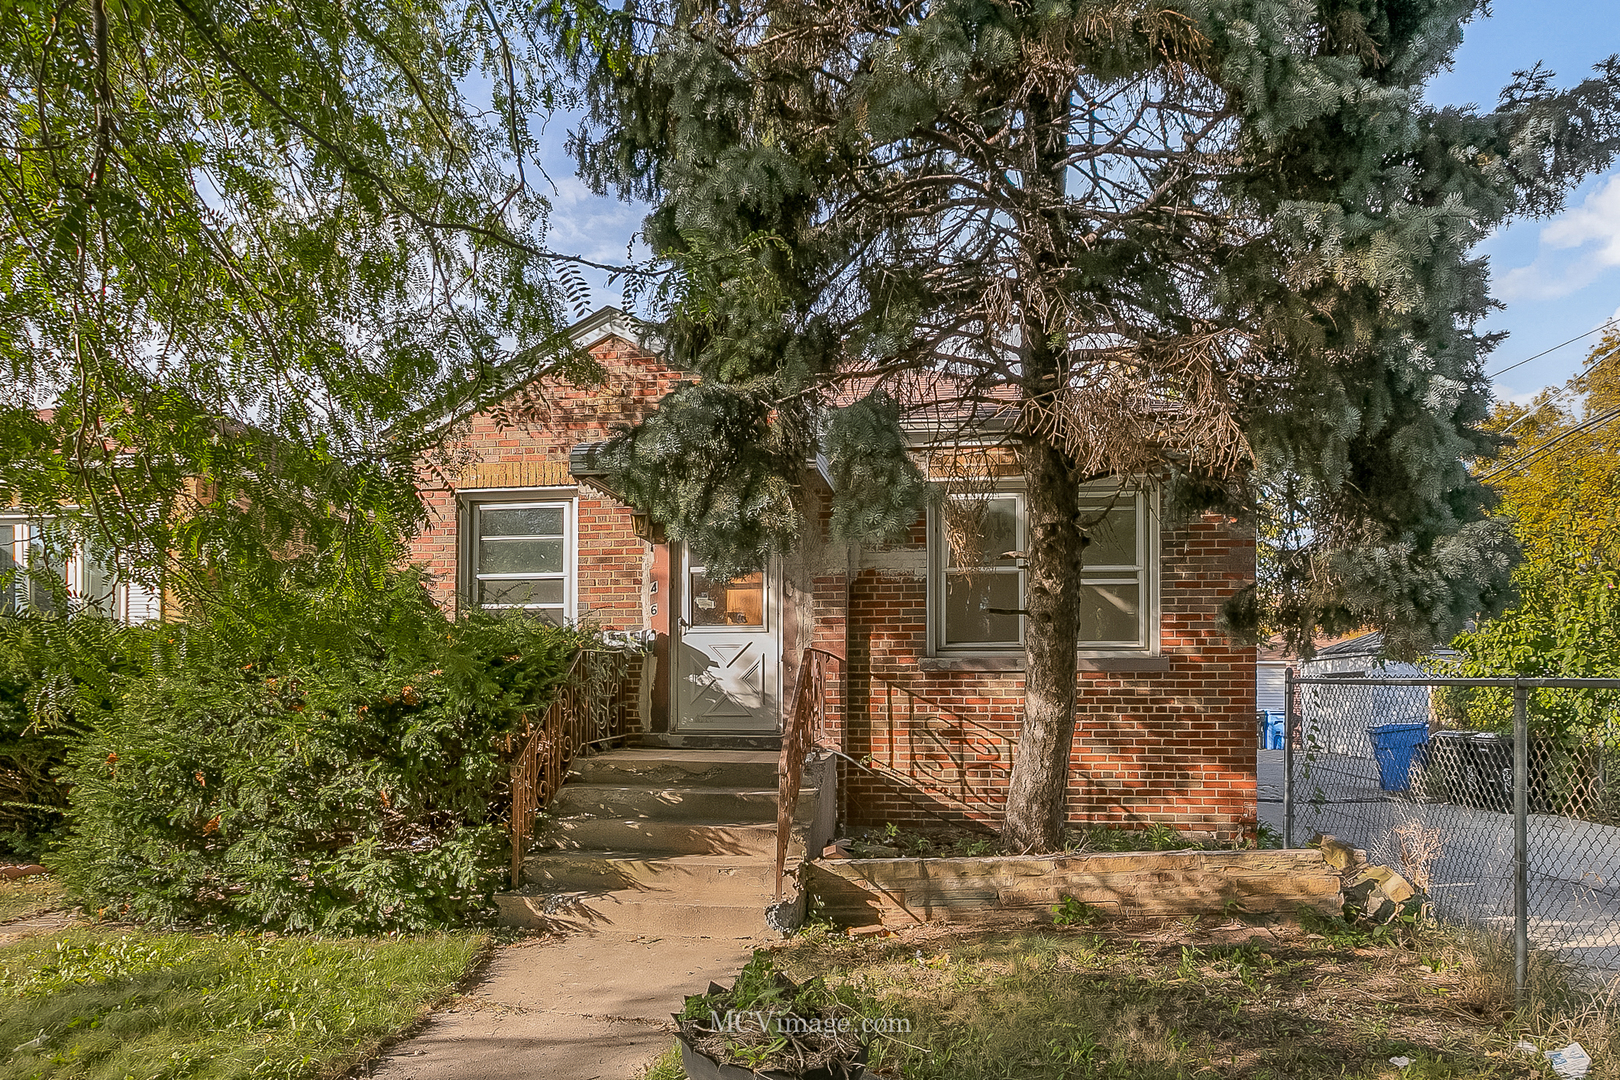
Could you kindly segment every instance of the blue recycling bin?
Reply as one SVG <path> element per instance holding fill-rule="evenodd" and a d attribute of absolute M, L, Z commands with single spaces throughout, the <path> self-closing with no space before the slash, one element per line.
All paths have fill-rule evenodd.
<path fill-rule="evenodd" d="M 1269 750 L 1284 749 L 1284 713 L 1280 711 L 1266 711 L 1265 718 L 1263 748 Z"/>
<path fill-rule="evenodd" d="M 1428 742 L 1428 724 L 1419 723 L 1394 723 L 1368 728 L 1367 733 L 1372 743 L 1375 759 L 1379 768 L 1381 788 L 1385 791 L 1396 792 L 1408 790 L 1413 761 Z"/>

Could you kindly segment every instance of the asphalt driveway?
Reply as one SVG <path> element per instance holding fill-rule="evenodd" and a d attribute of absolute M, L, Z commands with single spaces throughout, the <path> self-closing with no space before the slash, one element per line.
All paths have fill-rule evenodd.
<path fill-rule="evenodd" d="M 1426 801 L 1381 791 L 1373 759 L 1319 753 L 1314 761 L 1296 760 L 1296 805 L 1294 842 L 1301 845 L 1322 831 L 1366 849 L 1373 861 L 1403 869 L 1403 842 L 1395 831 L 1409 822 L 1439 831 L 1440 850 L 1433 862 L 1430 892 L 1441 915 L 1511 930 L 1513 915 L 1513 825 L 1511 815 L 1449 802 Z M 1528 820 L 1530 932 L 1533 942 L 1579 964 L 1604 972 L 1620 971 L 1620 828 L 1554 815 L 1532 814 Z M 1282 827 L 1283 750 L 1258 751 L 1259 817 L 1281 834 Z"/>

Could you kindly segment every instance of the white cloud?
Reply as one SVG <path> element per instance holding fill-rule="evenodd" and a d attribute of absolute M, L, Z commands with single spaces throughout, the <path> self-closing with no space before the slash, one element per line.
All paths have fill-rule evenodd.
<path fill-rule="evenodd" d="M 643 206 L 595 196 L 576 177 L 554 177 L 557 191 L 547 193 L 552 205 L 548 231 L 548 247 L 555 251 L 576 255 L 601 263 L 621 264 L 626 261 L 626 248 L 648 210 Z"/>
<path fill-rule="evenodd" d="M 1530 265 L 1510 269 L 1497 280 L 1496 294 L 1504 301 L 1557 299 L 1587 286 L 1607 271 L 1620 266 L 1620 175 L 1615 175 L 1590 192 L 1581 205 L 1568 210 L 1541 229 L 1539 237 L 1540 249 Z"/>

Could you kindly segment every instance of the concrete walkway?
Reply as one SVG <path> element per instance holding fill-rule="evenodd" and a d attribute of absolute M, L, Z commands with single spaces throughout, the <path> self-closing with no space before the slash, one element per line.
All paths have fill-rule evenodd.
<path fill-rule="evenodd" d="M 500 947 L 479 982 L 449 1007 L 433 1015 L 422 1033 L 397 1045 L 372 1066 L 372 1077 L 396 1080 L 628 1080 L 671 1045 L 675 1031 L 670 1015 L 679 1010 L 686 995 L 705 991 L 711 980 L 727 984 L 765 939 L 744 937 L 644 937 L 605 933 L 572 935 Z"/>

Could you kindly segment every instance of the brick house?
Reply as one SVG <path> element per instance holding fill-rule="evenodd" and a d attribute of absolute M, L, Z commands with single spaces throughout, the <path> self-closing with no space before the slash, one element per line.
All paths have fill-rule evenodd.
<path fill-rule="evenodd" d="M 671 748 L 776 747 L 802 656 L 812 647 L 837 657 L 828 708 L 842 746 L 840 811 L 848 825 L 930 825 L 967 818 L 994 824 L 1008 781 L 1022 698 L 1021 616 L 1022 570 L 1015 559 L 986 556 L 984 567 L 956 568 L 944 540 L 945 514 L 931 509 L 903 544 L 876 549 L 829 543 L 822 528 L 807 528 L 804 549 L 749 577 L 715 583 L 657 528 L 612 496 L 576 449 L 611 437 L 616 426 L 637 421 L 682 380 L 617 309 L 604 309 L 572 328 L 575 341 L 601 364 L 607 379 L 587 390 L 513 370 L 458 412 L 443 454 L 420 471 L 430 522 L 415 539 L 411 558 L 425 567 L 436 598 L 447 607 L 520 607 L 547 618 L 640 635 L 652 645 L 642 670 L 639 716 L 643 745 Z M 1072 823 L 1135 827 L 1161 822 L 1198 835 L 1233 839 L 1254 829 L 1255 813 L 1255 650 L 1230 643 L 1216 623 L 1221 603 L 1253 578 L 1255 541 L 1241 527 L 1214 515 L 1172 524 L 1160 518 L 1155 495 L 1097 490 L 1097 510 L 1105 519 L 1088 552 L 1069 816 Z M 986 552 L 1022 548 L 1022 494 L 1013 475 L 984 496 Z M 806 502 L 826 519 L 828 480 L 812 463 L 803 477 Z"/>

